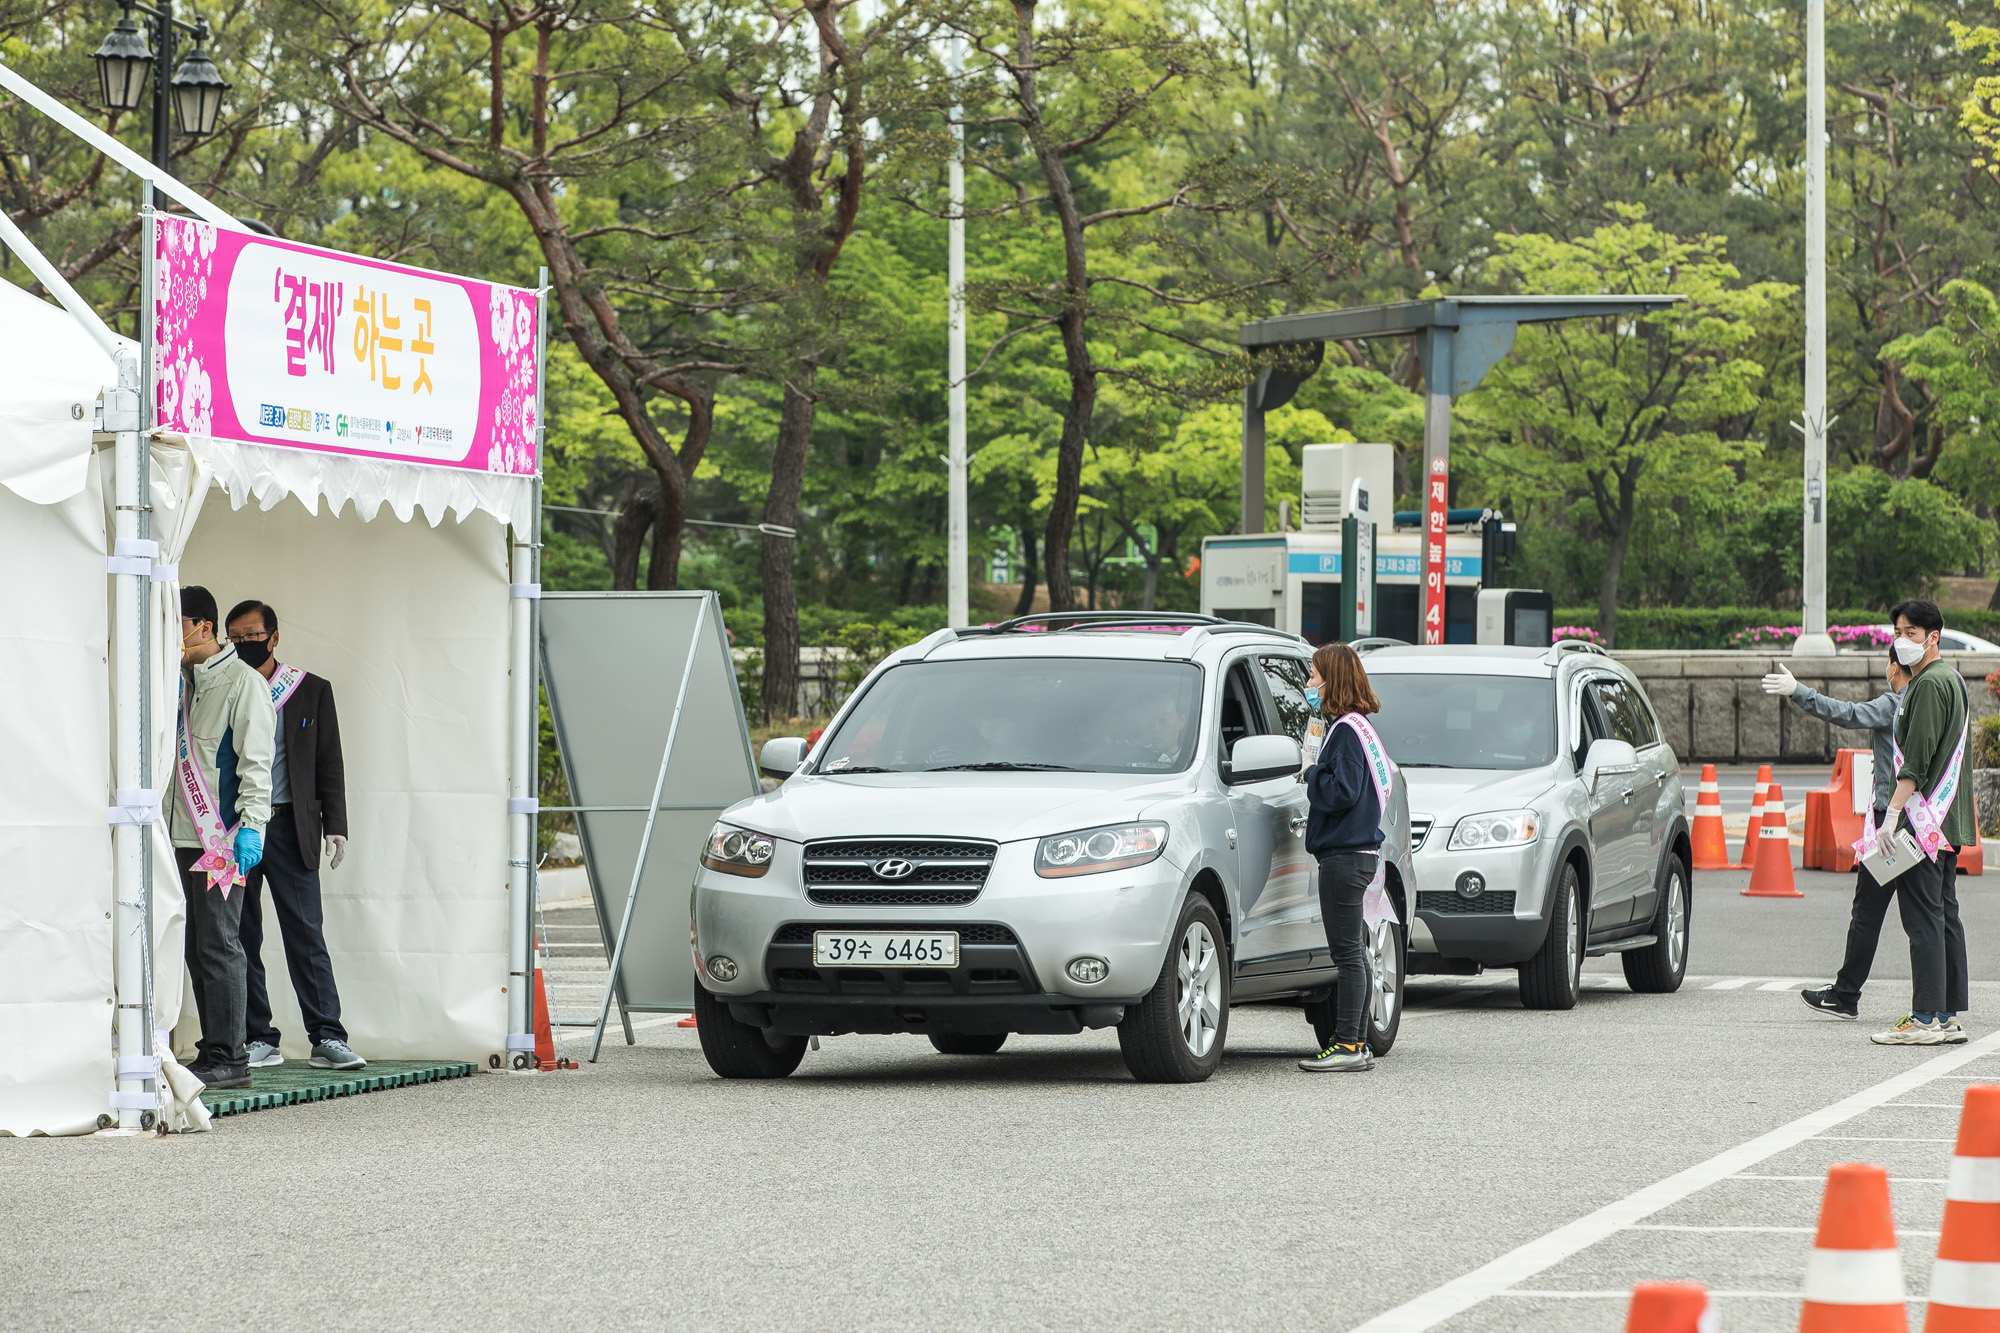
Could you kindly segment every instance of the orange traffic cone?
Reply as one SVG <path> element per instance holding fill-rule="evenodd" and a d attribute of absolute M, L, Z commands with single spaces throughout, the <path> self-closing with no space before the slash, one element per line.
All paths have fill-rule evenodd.
<path fill-rule="evenodd" d="M 1907 1333 L 1903 1284 L 1886 1171 L 1877 1165 L 1839 1164 L 1829 1168 L 1814 1248 L 1806 1271 L 1799 1333 Z"/>
<path fill-rule="evenodd" d="M 1731 868 L 1728 856 L 1719 793 L 1714 764 L 1703 764 L 1692 833 L 1693 868 L 1697 870 L 1722 870 Z"/>
<path fill-rule="evenodd" d="M 1741 896 L 1800 898 L 1806 896 L 1795 887 L 1788 822 L 1781 785 L 1773 781 L 1765 798 L 1765 815 L 1759 841 L 1764 847 L 1756 855 L 1749 884 Z"/>
<path fill-rule="evenodd" d="M 536 956 L 533 981 L 534 987 L 535 1058 L 537 1070 L 552 1071 L 558 1068 L 547 999 L 546 984 L 539 951 Z"/>
<path fill-rule="evenodd" d="M 1942 1232 L 1930 1283 L 1924 1333 L 1993 1333 L 2000 1328 L 2000 1085 L 1973 1085 L 1966 1089 L 1954 1155 L 1948 1178 Z"/>
<path fill-rule="evenodd" d="M 1760 832 L 1763 822 L 1764 811 L 1772 776 L 1769 765 L 1759 765 L 1749 823 L 1746 829 L 1743 851 L 1735 869 L 1753 869 L 1759 849 L 1757 845 L 1761 839 Z"/>
<path fill-rule="evenodd" d="M 1678 1282 L 1642 1282 L 1634 1286 L 1626 1326 L 1626 1333 L 1716 1333 L 1718 1323 L 1704 1287 L 1699 1284 Z"/>
<path fill-rule="evenodd" d="M 695 1028 L 699 1025 L 695 1014 L 691 1013 L 677 1022 L 676 1026 L 680 1028 Z"/>

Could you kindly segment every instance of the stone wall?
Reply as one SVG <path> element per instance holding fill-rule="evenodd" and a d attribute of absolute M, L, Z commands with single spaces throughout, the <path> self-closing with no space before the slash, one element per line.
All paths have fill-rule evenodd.
<path fill-rule="evenodd" d="M 1834 698 L 1860 701 L 1885 691 L 1886 651 L 1842 654 L 1829 658 L 1802 658 L 1731 651 L 1647 651 L 1615 652 L 1614 656 L 1642 679 L 1667 739 L 1683 762 L 1831 762 L 1836 748 L 1869 748 L 1866 732 L 1834 728 L 1813 718 L 1785 700 L 1762 692 L 1760 679 L 1782 662 L 1799 681 Z M 1984 676 L 2000 667 L 2000 654 L 1949 653 L 1944 656 L 1967 679 L 1974 718 L 2000 709 L 1986 689 Z"/>

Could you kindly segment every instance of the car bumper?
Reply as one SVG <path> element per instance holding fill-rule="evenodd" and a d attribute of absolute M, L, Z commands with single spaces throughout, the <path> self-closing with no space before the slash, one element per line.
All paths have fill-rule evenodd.
<path fill-rule="evenodd" d="M 1416 928 L 1412 932 L 1411 951 L 1498 965 L 1525 962 L 1538 950 L 1547 932 L 1545 901 L 1553 844 L 1546 838 L 1522 847 L 1475 851 L 1419 850 L 1414 857 L 1417 882 Z M 1469 900 L 1458 891 L 1460 877 L 1477 873 L 1484 885 L 1483 892 Z M 1448 837 L 1448 829 L 1440 829 L 1433 837 Z"/>
<path fill-rule="evenodd" d="M 802 847 L 780 842 L 767 875 L 750 879 L 699 868 L 692 900 L 698 982 L 742 1012 L 744 1020 L 796 1031 L 1079 1031 L 1148 992 L 1157 981 L 1183 893 L 1183 871 L 1164 857 L 1139 868 L 1059 879 L 1045 879 L 1033 872 L 1033 841 L 1002 844 L 979 896 L 965 905 L 815 905 L 802 887 Z M 960 932 L 958 968 L 817 968 L 813 960 L 813 931 L 856 928 Z M 1065 967 L 1080 955 L 1101 958 L 1110 968 L 1104 979 L 1091 985 L 1073 981 Z M 725 983 L 710 974 L 706 961 L 720 953 L 737 963 L 737 976 Z"/>

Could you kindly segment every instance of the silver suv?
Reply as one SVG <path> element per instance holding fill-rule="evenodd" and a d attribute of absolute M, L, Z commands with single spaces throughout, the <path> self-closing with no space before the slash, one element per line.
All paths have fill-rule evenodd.
<path fill-rule="evenodd" d="M 1141 1081 L 1199 1082 L 1220 1064 L 1232 1002 L 1298 998 L 1322 1041 L 1331 1039 L 1334 976 L 1320 915 L 1316 864 L 1304 846 L 1308 804 L 1301 776 L 1309 649 L 1302 639 L 1263 627 L 1188 615 L 1098 613 L 1024 617 L 984 629 L 939 632 L 885 659 L 843 707 L 814 747 L 791 737 L 767 742 L 759 763 L 783 785 L 726 810 L 712 832 L 691 893 L 699 1038 L 711 1067 L 723 1077 L 784 1077 L 799 1066 L 811 1035 L 920 1032 L 945 1054 L 992 1054 L 1011 1033 L 1070 1033 L 1116 1025 L 1127 1066 Z M 1408 803 L 1399 778 L 1384 820 L 1387 886 L 1401 920 L 1369 929 L 1370 1041 L 1378 1054 L 1392 1046 L 1400 1022 L 1405 931 L 1412 888 Z"/>
<path fill-rule="evenodd" d="M 1408 778 L 1418 893 L 1409 949 L 1410 972 L 1473 973 L 1488 965 L 1517 967 L 1522 1001 L 1529 1008 L 1568 1009 L 1577 1002 L 1583 957 L 1617 951 L 1634 990 L 1671 993 L 1685 976 L 1690 909 L 1690 840 L 1678 767 L 1639 679 L 1592 645 L 1569 643 L 1550 649 L 1458 646 L 1382 647 L 1364 660 L 1383 711 L 1375 722 L 1387 748 Z"/>

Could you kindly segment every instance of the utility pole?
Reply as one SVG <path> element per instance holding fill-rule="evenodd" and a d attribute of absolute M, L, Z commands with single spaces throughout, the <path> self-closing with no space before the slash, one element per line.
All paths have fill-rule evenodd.
<path fill-rule="evenodd" d="M 967 518 L 967 470 L 966 323 L 964 293 L 964 128 L 961 122 L 962 108 L 955 103 L 951 110 L 954 145 L 949 167 L 948 274 L 949 302 L 948 409 L 948 622 L 953 628 L 969 625 L 969 584 Z M 952 35 L 949 48 L 949 72 L 955 88 L 962 72 L 962 38 Z"/>
<path fill-rule="evenodd" d="M 1804 435 L 1803 554 L 1802 582 L 1803 624 L 1792 653 L 1799 656 L 1832 656 L 1836 650 L 1826 631 L 1826 480 L 1828 419 L 1826 400 L 1826 217 L 1824 0 L 1807 0 L 1807 60 L 1804 421 L 1797 426 Z"/>

